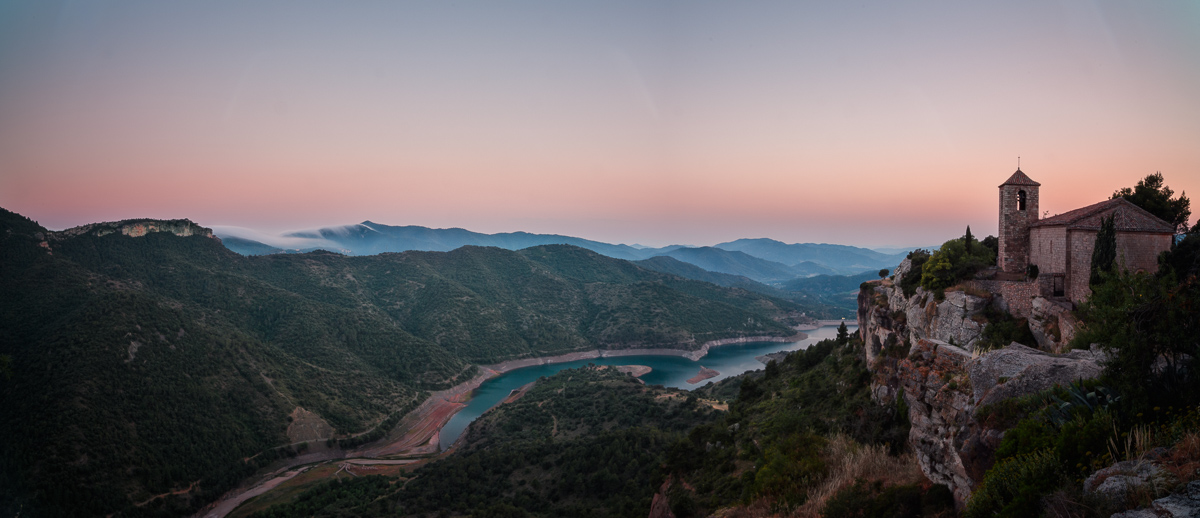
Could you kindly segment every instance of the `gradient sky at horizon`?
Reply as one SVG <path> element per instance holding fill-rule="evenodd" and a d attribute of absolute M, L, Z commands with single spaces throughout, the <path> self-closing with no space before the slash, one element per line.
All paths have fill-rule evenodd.
<path fill-rule="evenodd" d="M 1041 187 L 1041 208 L 1054 214 L 1096 202 L 1158 170 L 1174 190 L 1200 196 L 1200 3 L 1192 2 L 783 2 L 16 2 L 0 1 L 0 205 L 54 228 L 135 217 L 176 218 L 273 232 L 359 222 L 567 234 L 606 242 L 710 244 L 745 237 L 872 246 L 937 245 L 971 225 L 976 236 L 996 233 L 997 187 L 1020 165 Z"/>

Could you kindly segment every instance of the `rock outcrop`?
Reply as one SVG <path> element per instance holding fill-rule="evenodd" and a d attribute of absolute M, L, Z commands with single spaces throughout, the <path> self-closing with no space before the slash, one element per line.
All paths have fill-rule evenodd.
<path fill-rule="evenodd" d="M 168 232 L 183 237 L 195 235 L 212 238 L 214 237 L 212 230 L 197 224 L 187 219 L 167 220 L 145 219 L 132 219 L 113 222 L 94 223 L 71 228 L 63 231 L 51 233 L 57 237 L 72 237 L 87 234 L 102 236 L 117 233 L 132 237 L 140 237 L 150 233 L 159 232 Z"/>
<path fill-rule="evenodd" d="M 1100 351 L 1072 351 L 1064 355 L 1048 353 L 1028 345 L 1015 343 L 986 353 L 977 348 L 987 324 L 985 310 L 1004 311 L 1007 306 L 1001 295 L 973 290 L 949 290 L 941 301 L 919 287 L 911 296 L 905 296 L 899 284 L 906 275 L 916 275 L 907 259 L 897 268 L 893 282 L 885 280 L 866 283 L 859 295 L 859 329 L 865 345 L 865 354 L 873 374 L 873 397 L 885 403 L 902 394 L 909 408 L 910 430 L 909 440 L 923 471 L 931 481 L 948 485 L 961 506 L 994 462 L 994 454 L 1005 432 L 980 420 L 980 410 L 988 405 L 1099 375 L 1102 369 Z M 1060 347 L 1074 331 L 1074 322 L 1065 306 L 1043 299 L 1035 302 L 1034 318 L 1049 346 Z"/>
<path fill-rule="evenodd" d="M 946 291 L 944 300 L 937 301 L 934 294 L 919 287 L 908 297 L 898 284 L 906 275 L 919 275 L 919 272 L 912 272 L 910 260 L 906 259 L 896 269 L 894 282 L 885 280 L 868 282 L 859 293 L 858 315 L 859 331 L 866 346 L 868 363 L 874 364 L 884 347 L 905 346 L 923 339 L 939 340 L 972 351 L 981 339 L 986 320 L 982 313 L 991 306 L 1001 310 L 1005 307 L 1001 297 L 986 293 L 971 294 L 960 290 Z"/>
<path fill-rule="evenodd" d="M 1067 303 L 1056 302 L 1042 297 L 1035 297 L 1032 302 L 1032 308 L 1028 322 L 1029 328 L 1037 341 L 1039 348 L 1050 351 L 1063 352 L 1075 335 L 1079 325 L 1069 308 Z"/>
<path fill-rule="evenodd" d="M 1004 435 L 1004 430 L 994 429 L 980 419 L 980 410 L 1002 400 L 1034 393 L 1059 385 L 1067 385 L 1076 380 L 1093 378 L 1099 375 L 1101 358 L 1098 351 L 1075 351 L 1069 355 L 1053 355 L 1016 343 L 1001 349 L 977 355 L 964 349 L 941 341 L 924 339 L 917 342 L 906 357 L 896 363 L 894 377 L 898 380 L 909 409 L 910 428 L 909 441 L 926 476 L 933 482 L 945 484 L 953 491 L 959 504 L 965 503 L 974 488 L 994 462 L 994 453 Z"/>
<path fill-rule="evenodd" d="M 1113 518 L 1194 518 L 1200 515 L 1200 481 L 1192 481 L 1181 491 L 1153 501 L 1149 507 L 1135 510 L 1127 511 L 1113 515 Z"/>

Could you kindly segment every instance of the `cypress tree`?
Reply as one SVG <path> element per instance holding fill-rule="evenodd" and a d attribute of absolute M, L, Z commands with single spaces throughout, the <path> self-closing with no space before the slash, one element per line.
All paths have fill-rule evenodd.
<path fill-rule="evenodd" d="M 972 250 L 972 241 L 975 241 L 968 224 L 966 228 L 966 232 L 964 236 L 965 251 L 969 256 Z"/>
<path fill-rule="evenodd" d="M 1107 219 L 1102 217 L 1101 226 L 1096 238 L 1091 261 L 1091 273 L 1089 283 L 1093 287 L 1102 282 L 1101 272 L 1109 272 L 1113 270 L 1116 257 L 1116 239 L 1114 215 L 1110 215 Z"/>

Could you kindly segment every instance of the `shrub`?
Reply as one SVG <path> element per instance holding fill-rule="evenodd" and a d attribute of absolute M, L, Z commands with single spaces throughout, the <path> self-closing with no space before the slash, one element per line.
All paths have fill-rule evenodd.
<path fill-rule="evenodd" d="M 923 249 L 916 249 L 908 254 L 907 258 L 910 262 L 911 266 L 909 272 L 901 277 L 900 282 L 900 286 L 906 297 L 910 297 L 914 294 L 916 289 L 920 284 L 923 268 L 930 257 L 930 252 Z"/>
<path fill-rule="evenodd" d="M 1040 515 L 1041 498 L 1059 485 L 1064 478 L 1061 464 L 1055 455 L 1049 449 L 1023 455 L 1000 461 L 988 471 L 982 483 L 972 496 L 964 513 L 964 518 L 979 518 L 997 516 L 1014 518 Z"/>
<path fill-rule="evenodd" d="M 985 349 L 1004 347 L 1014 342 L 1033 347 L 1037 347 L 1037 341 L 1030 330 L 1026 319 L 1017 318 L 993 308 L 989 307 L 982 314 L 986 321 L 978 347 Z"/>
<path fill-rule="evenodd" d="M 956 239 L 945 242 L 937 251 L 932 254 L 922 267 L 920 285 L 930 291 L 943 290 L 971 277 L 977 272 L 995 263 L 995 254 L 988 247 L 980 246 L 969 237 Z"/>
<path fill-rule="evenodd" d="M 900 484 L 887 487 L 882 480 L 866 481 L 858 477 L 853 483 L 845 486 L 829 498 L 821 509 L 820 515 L 825 518 L 890 517 L 954 516 L 954 496 L 947 486 L 940 484 L 924 487 L 920 484 Z"/>

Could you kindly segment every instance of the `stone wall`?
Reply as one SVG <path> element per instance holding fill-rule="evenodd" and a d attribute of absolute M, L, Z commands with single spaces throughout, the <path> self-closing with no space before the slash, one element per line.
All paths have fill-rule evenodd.
<path fill-rule="evenodd" d="M 1067 248 L 1067 233 L 1065 227 L 1035 227 L 1030 230 L 1030 263 L 1038 266 L 1040 274 L 1065 274 L 1067 270 L 1066 252 Z"/>
<path fill-rule="evenodd" d="M 1026 185 L 1005 185 L 1000 186 L 999 219 L 999 250 L 998 265 L 1001 271 L 1012 273 L 1025 273 L 1030 253 L 1029 225 L 1038 219 L 1039 198 L 1038 187 Z M 1021 191 L 1026 192 L 1026 210 L 1019 210 L 1018 196 Z"/>
<path fill-rule="evenodd" d="M 979 280 L 967 281 L 962 284 L 969 289 L 979 291 L 985 291 L 1000 297 L 1000 307 L 1014 316 L 1021 318 L 1029 318 L 1032 308 L 1033 299 L 1043 294 L 1044 287 L 1040 281 L 1013 281 Z"/>
<path fill-rule="evenodd" d="M 1169 250 L 1172 238 L 1170 234 L 1158 234 L 1142 232 L 1117 232 L 1116 240 L 1118 265 L 1130 271 L 1142 271 L 1153 273 L 1157 271 L 1157 257 L 1162 251 Z M 1084 301 L 1091 293 L 1089 285 L 1091 262 L 1097 232 L 1093 230 L 1073 229 L 1068 232 L 1069 258 L 1067 277 L 1067 296 L 1076 303 Z"/>
<path fill-rule="evenodd" d="M 1117 232 L 1118 259 L 1128 270 L 1133 271 L 1143 270 L 1149 273 L 1157 272 L 1158 263 L 1157 259 L 1160 253 L 1170 249 L 1173 236 L 1169 234 L 1137 233 Z"/>

